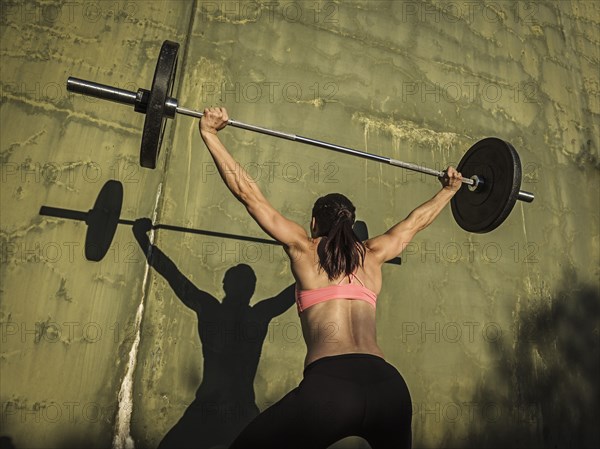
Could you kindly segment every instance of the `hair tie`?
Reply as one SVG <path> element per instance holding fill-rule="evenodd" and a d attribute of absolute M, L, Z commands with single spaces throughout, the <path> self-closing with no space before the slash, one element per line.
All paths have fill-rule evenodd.
<path fill-rule="evenodd" d="M 349 210 L 345 208 L 340 208 L 342 209 L 339 209 L 336 215 L 337 222 L 338 221 L 344 221 L 349 220 L 347 221 L 352 221 L 352 212 Z"/>

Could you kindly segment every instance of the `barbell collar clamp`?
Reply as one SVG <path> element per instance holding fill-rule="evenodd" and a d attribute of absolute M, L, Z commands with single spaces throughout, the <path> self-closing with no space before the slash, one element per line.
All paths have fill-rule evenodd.
<path fill-rule="evenodd" d="M 483 179 L 477 175 L 472 175 L 469 179 L 473 181 L 473 183 L 468 185 L 468 189 L 473 192 L 474 192 L 481 188 L 481 187 L 484 183 Z"/>
<path fill-rule="evenodd" d="M 147 110 L 148 100 L 149 102 L 150 91 L 146 89 L 140 88 L 137 92 L 136 97 L 136 101 L 134 105 L 134 110 L 139 113 L 146 114 Z"/>
<path fill-rule="evenodd" d="M 177 111 L 178 105 L 178 101 L 176 98 L 170 97 L 166 100 L 165 104 L 164 113 L 167 118 L 171 118 L 172 119 L 174 118 Z"/>

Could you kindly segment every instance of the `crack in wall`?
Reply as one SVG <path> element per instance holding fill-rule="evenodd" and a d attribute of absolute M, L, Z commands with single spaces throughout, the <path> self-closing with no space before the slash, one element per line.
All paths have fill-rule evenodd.
<path fill-rule="evenodd" d="M 130 350 L 126 373 L 123 379 L 118 396 L 118 410 L 114 429 L 112 449 L 135 449 L 135 443 L 131 433 L 131 418 L 133 410 L 133 399 L 134 377 L 141 339 L 141 324 L 144 312 L 145 301 L 150 289 L 149 281 L 151 268 L 149 264 L 146 265 L 142 287 L 142 297 L 136 313 L 134 324 L 136 334 Z M 164 171 L 164 181 L 159 183 L 152 215 L 152 222 L 156 223 L 159 216 L 160 209 L 166 199 L 161 196 L 163 185 L 166 181 L 166 173 L 168 172 L 170 151 L 163 150 L 165 156 Z M 181 60 L 179 80 L 176 80 L 176 85 L 181 85 L 186 67 L 187 55 L 184 51 Z M 188 39 L 193 28 L 197 7 L 196 0 L 191 8 L 191 15 L 187 32 Z M 150 233 L 150 244 L 149 251 L 155 240 L 155 233 L 153 229 Z M 172 126 L 169 138 L 173 141 L 176 126 Z"/>
<path fill-rule="evenodd" d="M 118 396 L 118 409 L 116 417 L 112 447 L 115 449 L 135 449 L 134 441 L 131 435 L 131 417 L 133 410 L 133 398 L 134 376 L 137 363 L 137 358 L 141 337 L 141 326 L 146 298 L 149 290 L 149 285 L 150 265 L 146 264 L 141 292 L 141 300 L 136 312 L 134 323 L 135 333 L 135 337 L 130 350 L 129 355 L 126 372 L 121 384 Z M 158 214 L 158 206 L 162 191 L 162 183 L 159 184 L 153 211 L 153 222 L 155 222 Z M 155 233 L 153 229 L 150 233 L 150 242 L 152 246 L 154 242 Z M 150 245 L 147 250 L 147 257 L 151 249 Z"/>

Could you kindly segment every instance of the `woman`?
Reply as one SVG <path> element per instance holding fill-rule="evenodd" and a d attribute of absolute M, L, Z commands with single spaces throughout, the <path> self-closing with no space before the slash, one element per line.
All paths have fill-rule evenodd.
<path fill-rule="evenodd" d="M 265 232 L 282 244 L 291 261 L 291 269 L 296 282 L 296 300 L 307 349 L 303 379 L 300 385 L 253 420 L 234 441 L 229 449 L 315 449 L 324 448 L 348 436 L 360 436 L 367 440 L 373 449 L 411 447 L 411 400 L 407 386 L 396 368 L 386 362 L 376 340 L 376 299 L 382 284 L 381 266 L 386 261 L 398 256 L 415 235 L 433 221 L 461 186 L 461 174 L 449 166 L 440 192 L 382 235 L 360 243 L 352 229 L 355 218 L 355 208 L 347 198 L 340 194 L 330 194 L 318 199 L 313 208 L 309 235 L 300 225 L 282 216 L 265 198 L 258 187 L 232 157 L 217 136 L 217 131 L 225 127 L 228 117 L 225 108 L 205 109 L 200 125 L 200 133 L 226 185 Z"/>

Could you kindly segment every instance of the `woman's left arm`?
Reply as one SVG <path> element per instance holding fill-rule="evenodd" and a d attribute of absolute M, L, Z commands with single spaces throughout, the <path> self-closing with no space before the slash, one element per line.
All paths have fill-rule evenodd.
<path fill-rule="evenodd" d="M 284 245 L 286 251 L 293 247 L 304 246 L 308 240 L 308 234 L 300 225 L 286 218 L 277 211 L 264 196 L 258 186 L 245 170 L 230 154 L 217 135 L 217 131 L 227 126 L 228 116 L 227 111 L 223 108 L 204 109 L 204 115 L 200 122 L 200 131 L 202 138 L 210 153 L 224 182 L 232 193 L 246 208 L 249 213 L 262 229 L 273 238 Z"/>

